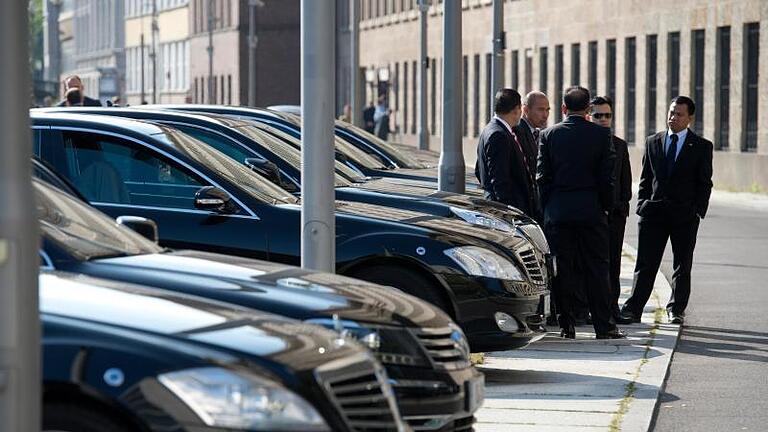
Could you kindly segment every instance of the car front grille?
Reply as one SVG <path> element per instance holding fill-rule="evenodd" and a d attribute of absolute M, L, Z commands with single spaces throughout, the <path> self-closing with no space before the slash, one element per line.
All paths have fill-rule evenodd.
<path fill-rule="evenodd" d="M 543 232 L 539 226 L 535 224 L 525 224 L 523 225 L 518 225 L 518 227 L 533 243 L 542 253 L 547 254 L 551 251 L 545 236 Z"/>
<path fill-rule="evenodd" d="M 436 428 L 431 426 L 441 419 L 438 418 L 424 419 L 415 419 L 407 422 L 415 432 L 423 431 L 436 432 L 473 432 L 473 425 L 475 422 L 474 416 L 467 416 L 469 417 L 460 418 L 453 420 L 449 420 L 441 426 Z"/>
<path fill-rule="evenodd" d="M 387 381 L 387 377 L 382 368 L 372 361 L 372 360 L 356 362 L 339 367 L 332 368 L 325 365 L 316 371 L 319 380 L 323 385 L 350 429 L 356 432 L 398 432 L 403 430 L 403 424 L 394 398 L 394 394 Z"/>
<path fill-rule="evenodd" d="M 442 328 L 420 328 L 414 332 L 434 364 L 450 370 L 464 368 L 469 366 L 469 355 L 453 337 L 454 330 L 448 327 Z"/>
<path fill-rule="evenodd" d="M 518 248 L 516 252 L 522 263 L 529 277 L 533 284 L 541 286 L 546 285 L 547 281 L 546 266 L 539 257 L 536 252 L 529 243 Z"/>

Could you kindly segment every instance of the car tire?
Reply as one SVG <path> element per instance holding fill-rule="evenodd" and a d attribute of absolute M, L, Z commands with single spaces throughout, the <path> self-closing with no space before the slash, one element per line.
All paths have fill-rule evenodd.
<path fill-rule="evenodd" d="M 454 315 L 451 307 L 435 286 L 434 282 L 419 272 L 407 267 L 398 267 L 390 265 L 378 265 L 370 267 L 365 267 L 354 270 L 349 276 L 378 284 L 391 286 L 433 304 L 452 316 Z"/>
<path fill-rule="evenodd" d="M 78 405 L 62 403 L 46 403 L 43 408 L 43 423 L 42 432 L 129 432 L 134 429 L 127 427 L 121 422 L 117 421 L 106 414 L 100 411 L 95 407 L 88 409 Z"/>

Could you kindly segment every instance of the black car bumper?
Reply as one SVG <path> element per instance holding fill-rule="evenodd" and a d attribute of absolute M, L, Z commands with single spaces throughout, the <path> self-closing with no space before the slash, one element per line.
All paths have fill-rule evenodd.
<path fill-rule="evenodd" d="M 446 283 L 453 288 L 456 320 L 466 334 L 473 352 L 501 351 L 521 348 L 544 337 L 546 333 L 544 325 L 546 317 L 541 307 L 542 301 L 550 292 L 544 288 L 533 286 L 527 283 L 502 282 L 496 279 L 473 277 L 457 274 L 442 275 Z M 504 320 L 503 324 L 499 321 Z"/>

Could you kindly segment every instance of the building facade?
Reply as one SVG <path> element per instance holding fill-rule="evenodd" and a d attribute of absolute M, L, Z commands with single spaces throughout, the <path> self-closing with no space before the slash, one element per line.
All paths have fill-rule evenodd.
<path fill-rule="evenodd" d="M 258 6 L 254 5 L 255 17 L 255 68 L 249 69 L 250 43 L 249 0 L 191 0 L 190 5 L 190 63 L 191 101 L 195 103 L 209 103 L 235 105 L 247 105 L 250 79 L 249 74 L 253 74 L 255 85 L 255 106 L 266 106 L 274 104 L 298 104 L 300 97 L 300 12 L 298 0 L 262 0 Z M 209 55 L 209 45 L 212 49 Z"/>
<path fill-rule="evenodd" d="M 191 101 L 190 60 L 189 0 L 155 0 L 154 2 L 145 0 L 125 0 L 125 54 L 126 62 L 125 85 L 125 102 L 132 105 L 146 103 L 185 103 Z"/>
<path fill-rule="evenodd" d="M 721 187 L 744 190 L 768 190 L 768 88 L 768 2 L 761 0 L 685 0 L 674 2 L 655 0 L 604 0 L 600 1 L 504 0 L 506 40 L 504 56 L 504 84 L 520 91 L 541 90 L 548 94 L 553 108 L 550 122 L 560 121 L 559 102 L 564 88 L 577 83 L 596 93 L 613 97 L 615 132 L 634 146 L 632 157 L 636 175 L 646 135 L 666 128 L 666 115 L 670 98 L 678 94 L 690 95 L 698 105 L 693 129 L 715 143 L 715 183 Z M 416 0 L 361 0 L 360 45 L 360 66 L 368 70 L 367 100 L 385 91 L 391 108 L 395 111 L 394 122 L 403 143 L 417 143 L 419 32 L 419 14 Z M 492 12 L 492 0 L 462 0 L 462 47 L 464 146 L 468 166 L 474 163 L 477 135 L 490 118 L 492 102 L 490 83 Z M 428 59 L 427 88 L 428 128 L 432 135 L 440 134 L 441 120 L 442 1 L 433 0 L 428 15 Z M 432 148 L 440 148 L 438 139 L 431 140 Z M 382 87 L 381 77 L 388 78 Z M 341 70 L 350 66 L 339 64 Z"/>

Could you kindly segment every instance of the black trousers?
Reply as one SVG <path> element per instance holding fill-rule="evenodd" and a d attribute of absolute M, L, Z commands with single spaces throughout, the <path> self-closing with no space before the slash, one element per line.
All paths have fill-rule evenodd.
<path fill-rule="evenodd" d="M 649 220 L 645 218 L 641 218 L 639 223 L 637 260 L 634 275 L 632 296 L 624 303 L 624 309 L 638 315 L 642 313 L 652 291 L 668 239 L 671 243 L 673 255 L 672 295 L 667 305 L 667 310 L 672 313 L 681 314 L 685 311 L 690 296 L 691 286 L 691 273 L 693 257 L 699 223 L 700 218 L 696 217 L 688 221 L 680 223 L 672 222 L 662 219 Z"/>
<path fill-rule="evenodd" d="M 623 242 L 627 217 L 623 214 L 618 212 L 612 212 L 609 217 L 608 226 L 609 224 L 609 269 L 610 281 L 611 303 L 612 314 L 617 315 L 619 311 L 619 307 L 618 303 L 621 292 L 621 283 L 620 279 L 621 261 Z"/>
<path fill-rule="evenodd" d="M 607 220 L 594 225 L 547 224 L 547 237 L 558 264 L 558 274 L 554 281 L 554 296 L 556 300 L 559 324 L 563 329 L 574 325 L 574 305 L 580 284 L 583 280 L 590 313 L 596 333 L 605 333 L 615 328 L 615 321 L 611 311 L 609 277 L 609 238 Z"/>

